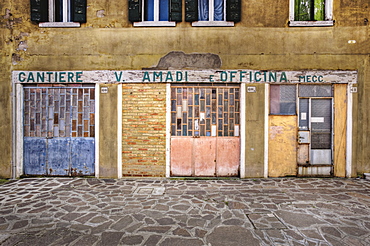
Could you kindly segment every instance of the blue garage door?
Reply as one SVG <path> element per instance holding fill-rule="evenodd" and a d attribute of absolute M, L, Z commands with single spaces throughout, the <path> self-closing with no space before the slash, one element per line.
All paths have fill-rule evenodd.
<path fill-rule="evenodd" d="M 24 175 L 72 176 L 94 175 L 95 171 L 95 90 L 93 85 L 83 85 L 78 84 L 67 87 L 24 86 Z"/>

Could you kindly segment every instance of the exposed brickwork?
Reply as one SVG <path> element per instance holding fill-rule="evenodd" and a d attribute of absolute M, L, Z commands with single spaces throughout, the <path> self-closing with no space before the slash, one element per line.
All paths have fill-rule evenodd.
<path fill-rule="evenodd" d="M 122 141 L 123 176 L 144 176 L 161 177 L 165 176 L 166 154 L 166 84 L 127 84 L 123 86 L 123 108 L 122 131 L 123 136 Z"/>

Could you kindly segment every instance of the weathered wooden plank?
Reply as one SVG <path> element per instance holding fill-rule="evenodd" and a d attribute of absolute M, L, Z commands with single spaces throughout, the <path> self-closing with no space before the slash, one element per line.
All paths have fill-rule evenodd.
<path fill-rule="evenodd" d="M 290 116 L 271 115 L 269 118 L 269 134 L 268 171 L 268 177 L 279 177 L 293 175 L 297 175 L 297 116 Z"/>
<path fill-rule="evenodd" d="M 337 177 L 345 177 L 346 173 L 345 174 L 346 166 L 346 130 L 347 124 L 346 126 L 347 118 L 347 85 L 334 85 L 334 145 L 334 175 Z"/>

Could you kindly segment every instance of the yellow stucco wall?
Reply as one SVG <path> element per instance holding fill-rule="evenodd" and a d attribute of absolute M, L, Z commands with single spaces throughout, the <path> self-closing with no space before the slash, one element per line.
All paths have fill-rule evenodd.
<path fill-rule="evenodd" d="M 11 94 L 11 70 L 130 70 L 154 67 L 162 56 L 172 51 L 182 51 L 186 53 L 211 53 L 219 55 L 222 61 L 222 69 L 291 70 L 359 70 L 358 93 L 353 96 L 353 173 L 370 172 L 370 152 L 368 148 L 370 141 L 370 117 L 368 113 L 370 86 L 369 25 L 366 21 L 369 17 L 369 0 L 346 0 L 334 1 L 333 16 L 335 23 L 333 27 L 288 27 L 289 13 L 289 0 L 270 1 L 266 0 L 242 1 L 242 21 L 233 27 L 192 27 L 190 23 L 182 22 L 175 27 L 163 27 L 141 28 L 133 27 L 127 16 L 127 1 L 107 0 L 88 0 L 87 23 L 78 28 L 39 28 L 37 24 L 30 22 L 29 1 L 19 0 L 5 0 L 0 3 L 0 87 L 0 112 L 0 176 L 10 177 L 11 171 L 12 152 L 10 143 L 12 127 Z M 256 139 L 262 144 L 263 128 L 251 128 L 246 130 L 251 139 Z M 248 163 L 261 163 L 261 157 L 256 155 L 247 159 Z M 357 40 L 350 44 L 348 40 Z"/>

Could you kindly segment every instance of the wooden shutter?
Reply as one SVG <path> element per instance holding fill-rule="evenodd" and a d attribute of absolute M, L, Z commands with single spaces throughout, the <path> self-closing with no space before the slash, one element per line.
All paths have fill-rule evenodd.
<path fill-rule="evenodd" d="M 182 0 L 171 0 L 170 3 L 170 21 L 182 22 Z"/>
<path fill-rule="evenodd" d="M 241 0 L 226 0 L 226 19 L 227 21 L 240 22 L 241 18 Z"/>
<path fill-rule="evenodd" d="M 129 0 L 128 4 L 129 8 L 129 21 L 134 22 L 141 22 L 142 20 L 142 1 L 140 0 Z"/>
<path fill-rule="evenodd" d="M 72 21 L 76 22 L 85 23 L 86 23 L 86 14 L 87 4 L 87 0 L 73 0 L 72 3 Z"/>
<path fill-rule="evenodd" d="M 196 0 L 185 0 L 185 21 L 189 22 L 193 22 L 198 20 L 198 1 Z"/>
<path fill-rule="evenodd" d="M 32 0 L 30 1 L 31 13 L 31 21 L 40 22 L 47 22 L 48 20 L 48 0 Z"/>

